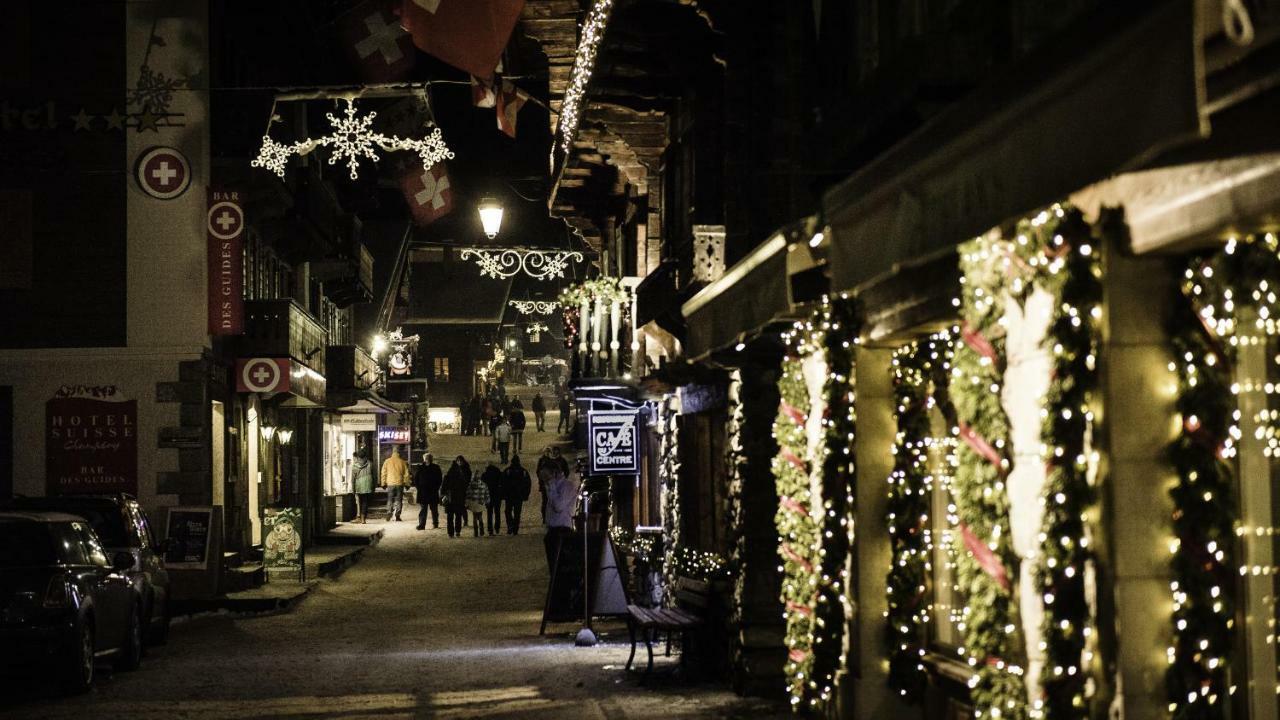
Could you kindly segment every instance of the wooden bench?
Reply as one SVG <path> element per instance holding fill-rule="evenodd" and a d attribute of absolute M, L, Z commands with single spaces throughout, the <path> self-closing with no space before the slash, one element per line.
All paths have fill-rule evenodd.
<path fill-rule="evenodd" d="M 681 632 L 681 664 L 685 664 L 685 651 L 689 631 L 697 628 L 705 623 L 705 615 L 710 603 L 710 588 L 707 582 L 685 577 L 678 577 L 675 594 L 676 608 L 653 608 L 628 605 L 628 627 L 631 643 L 631 651 L 626 666 L 627 671 L 631 670 L 636 650 L 637 630 L 643 636 L 648 654 L 648 662 L 645 675 L 649 675 L 653 668 L 653 643 L 658 632 L 665 632 L 667 636 L 667 649 L 669 655 L 671 632 Z"/>

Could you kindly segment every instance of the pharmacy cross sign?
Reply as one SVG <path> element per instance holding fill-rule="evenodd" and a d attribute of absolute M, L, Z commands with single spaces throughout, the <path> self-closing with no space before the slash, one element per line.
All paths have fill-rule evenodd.
<path fill-rule="evenodd" d="M 191 183 L 190 167 L 185 157 L 177 150 L 171 147 L 157 146 L 146 150 L 139 158 L 135 167 L 135 178 L 141 190 L 153 198 L 165 200 L 176 198 L 185 192 Z"/>

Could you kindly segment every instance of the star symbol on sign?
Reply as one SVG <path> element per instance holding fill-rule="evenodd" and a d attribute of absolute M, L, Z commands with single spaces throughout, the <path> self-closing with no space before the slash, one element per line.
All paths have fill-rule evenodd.
<path fill-rule="evenodd" d="M 106 122 L 108 129 L 124 130 L 124 126 L 125 116 L 121 115 L 118 108 L 113 108 L 111 114 L 109 115 L 102 116 Z"/>
<path fill-rule="evenodd" d="M 93 116 L 87 114 L 84 108 L 81 108 L 77 114 L 70 116 L 74 126 L 74 131 L 88 130 L 92 129 L 91 124 Z"/>
<path fill-rule="evenodd" d="M 158 124 L 160 117 L 151 111 L 151 107 L 147 104 L 142 112 L 137 115 L 138 122 L 137 129 L 139 133 L 149 129 L 158 133 Z"/>
<path fill-rule="evenodd" d="M 414 3 L 423 9 L 430 13 L 435 14 L 443 0 L 414 0 Z"/>

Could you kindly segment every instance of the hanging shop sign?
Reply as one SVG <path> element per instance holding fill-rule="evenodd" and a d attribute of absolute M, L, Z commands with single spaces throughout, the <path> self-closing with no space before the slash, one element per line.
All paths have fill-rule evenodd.
<path fill-rule="evenodd" d="M 290 358 L 238 358 L 235 367 L 237 392 L 277 393 L 289 391 L 291 384 Z"/>
<path fill-rule="evenodd" d="M 263 523 L 266 534 L 263 543 L 263 565 L 269 569 L 301 569 L 303 565 L 303 516 L 301 508 L 269 508 L 264 511 Z"/>
<path fill-rule="evenodd" d="M 591 474 L 636 474 L 639 470 L 639 457 L 636 427 L 637 421 L 637 411 L 591 410 L 588 414 L 588 427 L 590 470 Z"/>
<path fill-rule="evenodd" d="M 213 512 L 213 507 L 175 507 L 169 509 L 166 536 L 165 564 L 168 569 L 206 569 L 208 564 Z"/>
<path fill-rule="evenodd" d="M 400 328 L 396 329 L 388 334 L 388 346 L 390 350 L 387 361 L 387 372 L 390 377 L 404 378 L 413 376 L 413 359 L 417 352 L 417 347 L 420 339 L 418 335 L 405 336 Z"/>
<path fill-rule="evenodd" d="M 384 426 L 378 428 L 378 440 L 380 444 L 408 444 L 410 437 L 410 430 L 409 426 Z"/>
<path fill-rule="evenodd" d="M 208 194 L 207 229 L 208 321 L 209 335 L 221 336 L 242 334 L 244 330 L 243 275 L 243 233 L 245 220 L 242 195 L 237 191 L 210 190 Z"/>
<path fill-rule="evenodd" d="M 124 398 L 115 386 L 92 386 L 68 385 L 60 388 L 46 404 L 46 495 L 137 493 L 137 401 Z"/>
<path fill-rule="evenodd" d="M 173 199 L 183 194 L 189 186 L 191 181 L 190 167 L 184 155 L 173 147 L 157 146 L 149 149 L 140 156 L 135 166 L 135 178 L 140 188 L 148 195 L 154 198 L 165 200 Z"/>
<path fill-rule="evenodd" d="M 378 416 L 375 414 L 343 414 L 341 417 L 341 428 L 342 432 L 372 432 L 377 430 L 377 424 Z"/>

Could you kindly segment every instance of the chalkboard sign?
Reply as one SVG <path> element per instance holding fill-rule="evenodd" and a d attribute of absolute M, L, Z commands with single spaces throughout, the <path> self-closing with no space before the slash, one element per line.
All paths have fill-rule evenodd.
<path fill-rule="evenodd" d="M 548 623 L 574 622 L 583 619 L 583 556 L 584 544 L 582 533 L 548 536 L 546 548 L 551 571 L 540 634 L 544 634 Z M 627 615 L 628 600 L 617 565 L 616 554 L 607 533 L 590 533 L 588 537 L 591 569 L 589 596 L 592 617 L 622 617 Z"/>
<path fill-rule="evenodd" d="M 303 550 L 303 538 L 304 528 L 301 508 L 269 508 L 264 511 L 263 523 L 265 535 L 263 545 L 263 564 L 268 569 L 295 569 L 300 570 L 304 567 Z"/>
<path fill-rule="evenodd" d="M 169 509 L 166 535 L 168 543 L 165 553 L 165 561 L 167 569 L 204 569 L 208 567 L 211 528 L 213 520 L 213 507 L 175 507 Z"/>

